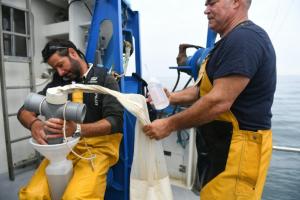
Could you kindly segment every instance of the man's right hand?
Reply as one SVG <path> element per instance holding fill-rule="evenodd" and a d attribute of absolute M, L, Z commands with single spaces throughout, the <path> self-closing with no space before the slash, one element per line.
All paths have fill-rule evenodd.
<path fill-rule="evenodd" d="M 47 140 L 46 133 L 44 131 L 44 123 L 42 121 L 38 120 L 36 122 L 32 124 L 31 128 L 31 132 L 32 136 L 37 142 L 37 143 L 45 145 L 47 145 Z"/>
<path fill-rule="evenodd" d="M 166 95 L 169 100 L 170 104 L 172 104 L 170 100 L 171 93 L 169 92 L 167 88 L 163 88 L 164 91 Z M 149 93 L 148 93 L 146 98 L 146 102 L 150 103 L 152 106 L 153 102 L 152 104 L 152 99 Z"/>
<path fill-rule="evenodd" d="M 182 66 L 186 65 L 186 61 L 187 57 L 186 50 L 188 48 L 193 48 L 198 49 L 203 47 L 195 45 L 189 44 L 180 44 L 179 47 L 179 52 L 176 59 L 178 66 Z"/>
<path fill-rule="evenodd" d="M 171 94 L 167 88 L 164 88 L 164 91 L 166 95 L 170 102 L 170 98 Z"/>

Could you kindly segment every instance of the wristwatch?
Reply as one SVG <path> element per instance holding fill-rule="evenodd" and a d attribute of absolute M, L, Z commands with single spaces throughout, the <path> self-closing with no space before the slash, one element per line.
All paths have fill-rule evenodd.
<path fill-rule="evenodd" d="M 75 137 L 81 137 L 81 125 L 80 124 L 76 124 L 76 129 L 73 135 L 73 137 L 77 138 Z"/>

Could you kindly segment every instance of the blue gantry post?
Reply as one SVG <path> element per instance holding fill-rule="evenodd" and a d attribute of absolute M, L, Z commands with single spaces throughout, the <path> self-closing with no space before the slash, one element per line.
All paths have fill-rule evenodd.
<path fill-rule="evenodd" d="M 102 56 L 102 65 L 108 69 L 114 68 L 112 69 L 119 74 L 123 74 L 124 70 L 123 65 L 123 41 L 125 37 L 125 34 L 129 34 L 129 37 L 133 37 L 133 42 L 135 61 L 135 71 L 140 77 L 142 73 L 141 66 L 140 40 L 139 29 L 139 15 L 137 11 L 132 11 L 130 7 L 124 2 L 121 0 L 96 0 L 89 32 L 88 43 L 86 54 L 87 61 L 93 63 L 95 62 L 95 57 L 101 35 L 100 31 L 101 23 L 105 20 L 109 20 L 112 24 L 112 36 Z M 117 164 L 109 170 L 107 181 L 107 187 L 105 195 L 105 199 L 110 200 L 129 200 L 130 171 L 133 157 L 134 143 L 135 117 L 125 110 L 124 120 L 123 138 L 120 149 L 120 158 Z M 142 90 L 140 83 L 133 76 L 123 76 L 120 80 L 120 90 L 124 93 L 136 93 L 141 94 Z"/>

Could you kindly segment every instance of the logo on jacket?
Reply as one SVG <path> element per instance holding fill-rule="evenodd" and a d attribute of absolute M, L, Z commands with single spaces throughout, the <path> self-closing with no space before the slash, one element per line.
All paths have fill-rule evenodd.
<path fill-rule="evenodd" d="M 95 92 L 94 101 L 94 105 L 97 106 L 99 105 L 98 95 L 100 94 L 96 93 Z"/>
<path fill-rule="evenodd" d="M 90 84 L 97 84 L 98 80 L 97 82 L 98 78 L 99 77 L 91 77 L 91 79 L 89 81 Z"/>

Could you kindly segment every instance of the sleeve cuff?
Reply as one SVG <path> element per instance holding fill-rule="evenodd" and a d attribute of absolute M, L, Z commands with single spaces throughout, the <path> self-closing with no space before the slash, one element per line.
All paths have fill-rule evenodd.
<path fill-rule="evenodd" d="M 119 133 L 123 132 L 123 121 L 121 120 L 116 119 L 115 117 L 109 116 L 105 118 L 111 125 L 111 133 Z"/>

